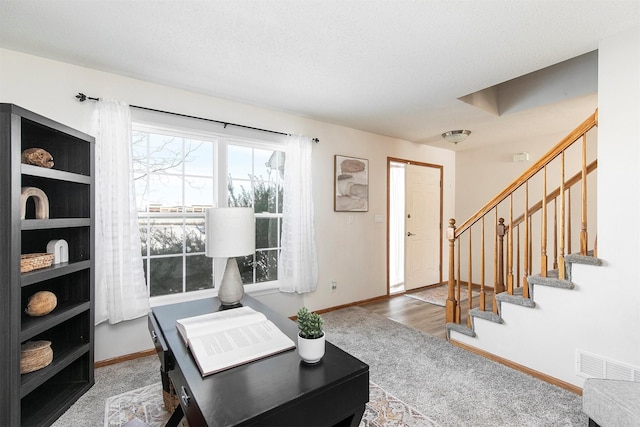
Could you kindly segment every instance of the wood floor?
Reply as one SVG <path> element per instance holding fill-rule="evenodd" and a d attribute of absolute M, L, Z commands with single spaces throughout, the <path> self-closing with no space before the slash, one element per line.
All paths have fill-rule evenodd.
<path fill-rule="evenodd" d="M 445 308 L 437 305 L 428 303 L 402 295 L 397 295 L 378 301 L 361 305 L 361 307 L 410 327 L 420 330 L 439 338 L 445 339 Z"/>
<path fill-rule="evenodd" d="M 403 294 L 399 294 L 385 299 L 370 303 L 360 304 L 361 307 L 410 327 L 420 330 L 441 339 L 446 339 L 445 322 L 445 307 L 432 304 L 408 297 Z M 462 309 L 461 319 L 461 323 L 466 324 L 466 316 L 467 308 Z M 492 293 L 487 291 L 487 301 L 491 301 Z M 473 300 L 473 306 L 477 307 L 479 302 L 477 298 Z M 486 309 L 491 310 L 490 305 Z"/>

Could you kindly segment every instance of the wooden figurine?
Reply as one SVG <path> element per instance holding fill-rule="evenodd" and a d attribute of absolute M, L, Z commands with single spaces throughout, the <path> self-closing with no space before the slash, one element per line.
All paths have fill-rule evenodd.
<path fill-rule="evenodd" d="M 39 291 L 29 297 L 27 306 L 25 309 L 25 313 L 30 316 L 37 317 L 43 316 L 49 313 L 54 310 L 57 305 L 57 299 L 56 295 L 52 292 L 48 291 Z"/>
<path fill-rule="evenodd" d="M 26 205 L 27 201 L 30 197 L 34 198 L 36 214 L 36 219 L 49 219 L 49 202 L 48 198 L 44 192 L 40 189 L 35 187 L 21 187 L 21 219 L 25 219 L 26 215 Z"/>

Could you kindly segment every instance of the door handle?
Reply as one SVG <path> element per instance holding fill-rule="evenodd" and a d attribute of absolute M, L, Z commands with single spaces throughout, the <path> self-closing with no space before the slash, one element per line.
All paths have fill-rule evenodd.
<path fill-rule="evenodd" d="M 416 235 L 416 234 L 409 232 L 407 232 L 407 235 L 408 237 Z"/>

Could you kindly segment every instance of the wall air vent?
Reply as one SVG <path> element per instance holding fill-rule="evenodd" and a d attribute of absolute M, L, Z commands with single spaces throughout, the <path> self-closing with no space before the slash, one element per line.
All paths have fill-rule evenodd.
<path fill-rule="evenodd" d="M 618 380 L 623 380 L 640 382 L 640 367 L 636 367 L 591 353 L 586 352 L 578 349 L 576 352 L 576 375 L 586 378 L 596 378 Z"/>

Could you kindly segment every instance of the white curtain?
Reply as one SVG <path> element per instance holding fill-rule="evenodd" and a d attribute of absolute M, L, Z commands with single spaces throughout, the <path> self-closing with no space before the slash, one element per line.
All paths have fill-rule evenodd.
<path fill-rule="evenodd" d="M 313 206 L 311 158 L 313 143 L 310 138 L 299 136 L 289 136 L 287 140 L 283 200 L 283 224 L 282 229 L 281 252 L 279 263 L 278 277 L 281 292 L 292 292 L 303 293 L 315 291 L 317 285 L 318 267 L 315 240 Z"/>
<path fill-rule="evenodd" d="M 130 109 L 127 104 L 117 101 L 100 99 L 97 104 L 97 124 L 95 158 L 95 258 L 96 308 L 95 318 L 96 324 L 107 321 L 112 324 L 146 315 L 150 309 L 148 296 L 144 277 L 134 187 L 132 178 L 131 141 L 131 124 Z"/>

